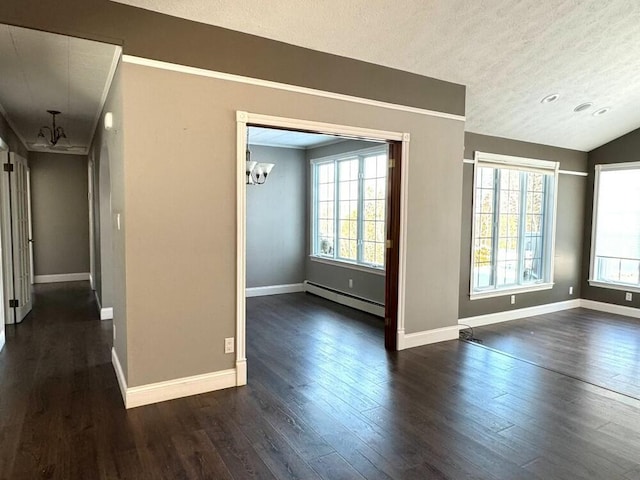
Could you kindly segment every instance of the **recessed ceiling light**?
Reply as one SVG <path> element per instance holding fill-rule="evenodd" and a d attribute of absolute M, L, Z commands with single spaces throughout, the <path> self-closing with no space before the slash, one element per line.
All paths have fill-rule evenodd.
<path fill-rule="evenodd" d="M 541 103 L 552 103 L 558 100 L 560 96 L 560 94 L 559 93 L 556 93 L 548 95 L 541 100 Z"/>
<path fill-rule="evenodd" d="M 611 110 L 611 107 L 603 107 L 593 112 L 593 116 L 599 116 L 603 115 L 607 113 Z"/>
<path fill-rule="evenodd" d="M 574 108 L 574 112 L 581 112 L 590 108 L 594 105 L 590 102 L 586 102 L 577 106 Z"/>

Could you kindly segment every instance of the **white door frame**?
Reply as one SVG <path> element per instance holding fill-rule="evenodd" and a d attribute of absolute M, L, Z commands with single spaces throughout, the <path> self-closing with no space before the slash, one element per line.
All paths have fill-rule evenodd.
<path fill-rule="evenodd" d="M 91 290 L 95 290 L 95 261 L 94 228 L 94 185 L 93 176 L 94 164 L 93 155 L 92 153 L 88 161 L 88 196 L 89 218 L 89 242 L 90 264 L 90 273 L 89 277 Z"/>
<path fill-rule="evenodd" d="M 13 273 L 13 259 L 11 251 L 12 239 L 11 235 L 10 214 L 10 209 L 9 178 L 4 172 L 0 171 L 3 175 L 0 179 L 0 200 L 1 205 L 0 220 L 0 227 L 2 263 L 2 267 L 1 274 L 3 287 L 2 294 L 3 318 L 5 324 L 15 324 L 13 311 L 9 306 L 8 300 L 13 298 L 13 285 L 11 281 Z M 9 151 L 5 151 L 0 156 L 0 163 L 4 164 L 9 163 Z"/>
<path fill-rule="evenodd" d="M 236 285 L 236 382 L 238 386 L 247 384 L 246 337 L 246 167 L 246 134 L 248 125 L 256 125 L 348 137 L 381 141 L 402 141 L 401 199 L 400 210 L 399 284 L 398 289 L 398 318 L 397 337 L 404 335 L 404 310 L 406 263 L 406 211 L 408 195 L 407 185 L 409 160 L 408 151 L 410 137 L 408 133 L 386 131 L 343 125 L 318 122 L 237 111 L 236 116 L 237 152 L 236 169 L 237 242 Z"/>
<path fill-rule="evenodd" d="M 1 352 L 5 344 L 5 325 L 6 321 L 4 303 L 4 285 L 2 272 L 3 272 L 4 263 L 3 252 L 4 245 L 0 238 L 0 350 Z M 0 163 L 6 163 L 8 159 L 8 145 L 0 137 Z"/>
<path fill-rule="evenodd" d="M 33 285 L 34 283 L 34 260 L 33 237 L 32 208 L 31 189 L 30 168 L 27 168 L 27 192 L 28 224 L 29 249 L 30 267 L 30 284 Z"/>

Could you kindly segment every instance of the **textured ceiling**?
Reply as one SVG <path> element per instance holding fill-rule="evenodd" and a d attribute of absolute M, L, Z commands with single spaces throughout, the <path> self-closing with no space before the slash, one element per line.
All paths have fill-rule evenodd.
<path fill-rule="evenodd" d="M 45 110 L 58 110 L 62 112 L 57 118 L 57 124 L 63 127 L 75 153 L 85 153 L 93 134 L 120 50 L 113 46 L 95 42 L 0 24 L 0 110 L 30 150 L 41 150 L 30 145 L 35 142 L 40 126 L 51 126 L 51 117 Z"/>
<path fill-rule="evenodd" d="M 366 61 L 467 85 L 467 131 L 583 150 L 589 150 L 640 126 L 640 0 L 635 0 L 452 0 L 407 0 L 400 2 L 385 0 L 325 0 L 318 2 L 275 0 L 264 2 L 237 0 L 118 0 L 119 2 L 335 54 Z M 541 105 L 540 100 L 550 93 L 561 93 L 560 101 Z M 573 113 L 574 106 L 592 101 L 595 107 L 580 113 Z M 600 107 L 611 107 L 611 112 L 599 117 L 591 114 Z"/>

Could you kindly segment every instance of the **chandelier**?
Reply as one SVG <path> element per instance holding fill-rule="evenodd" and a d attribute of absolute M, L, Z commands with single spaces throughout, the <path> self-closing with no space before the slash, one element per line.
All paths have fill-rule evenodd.
<path fill-rule="evenodd" d="M 44 126 L 40 128 L 37 136 L 37 140 L 34 146 L 41 147 L 53 147 L 59 144 L 62 146 L 68 146 L 69 142 L 62 126 L 56 126 L 56 115 L 58 115 L 62 112 L 55 110 L 47 110 L 48 113 L 52 115 L 52 126 Z M 44 135 L 46 131 L 47 135 Z"/>
<path fill-rule="evenodd" d="M 265 183 L 269 174 L 275 165 L 271 163 L 260 163 L 251 160 L 251 154 L 249 150 L 248 135 L 247 133 L 246 162 L 246 184 L 255 184 L 260 185 Z"/>

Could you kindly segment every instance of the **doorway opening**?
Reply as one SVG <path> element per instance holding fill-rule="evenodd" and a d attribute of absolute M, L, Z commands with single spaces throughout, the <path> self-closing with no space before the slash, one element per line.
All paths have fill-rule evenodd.
<path fill-rule="evenodd" d="M 237 208 L 238 228 L 236 361 L 237 385 L 246 384 L 246 296 L 252 296 L 304 291 L 380 316 L 384 319 L 384 345 L 387 350 L 396 350 L 398 333 L 404 329 L 402 312 L 404 239 L 402 216 L 406 199 L 403 195 L 403 166 L 407 161 L 409 134 L 237 112 L 237 185 L 238 191 Z M 288 232 L 282 239 L 282 229 L 267 222 L 267 204 L 259 199 L 267 192 L 269 181 L 280 184 L 271 190 L 270 209 L 276 204 L 277 213 L 271 223 L 294 223 L 297 233 Z M 269 147 L 298 149 L 297 167 L 292 170 L 284 168 L 297 155 L 284 155 L 281 160 L 269 156 Z M 277 247 L 261 245 L 265 233 L 279 238 Z M 284 184 L 296 185 L 293 196 L 285 195 Z M 273 171 L 264 176 L 269 170 L 265 163 L 274 163 Z M 279 174 L 285 181 L 273 181 Z M 288 219 L 288 211 L 295 211 L 292 218 Z M 257 165 L 258 172 L 247 169 Z"/>
<path fill-rule="evenodd" d="M 99 220 L 94 213 L 100 207 L 97 184 L 100 155 L 93 154 L 104 141 L 101 122 L 122 52 L 119 46 L 15 26 L 0 24 L 0 40 L 13 48 L 0 51 L 0 62 L 3 66 L 3 81 L 0 91 L 0 131 L 6 143 L 4 150 L 0 148 L 2 164 L 0 187 L 1 207 L 2 287 L 1 324 L 20 324 L 32 308 L 32 284 L 87 281 L 87 289 L 95 290 L 97 302 L 101 289 L 99 265 L 103 254 L 99 247 L 100 238 L 111 229 L 110 214 L 105 216 L 106 228 L 101 230 L 96 224 Z M 100 182 L 109 190 L 109 179 L 100 178 Z"/>

